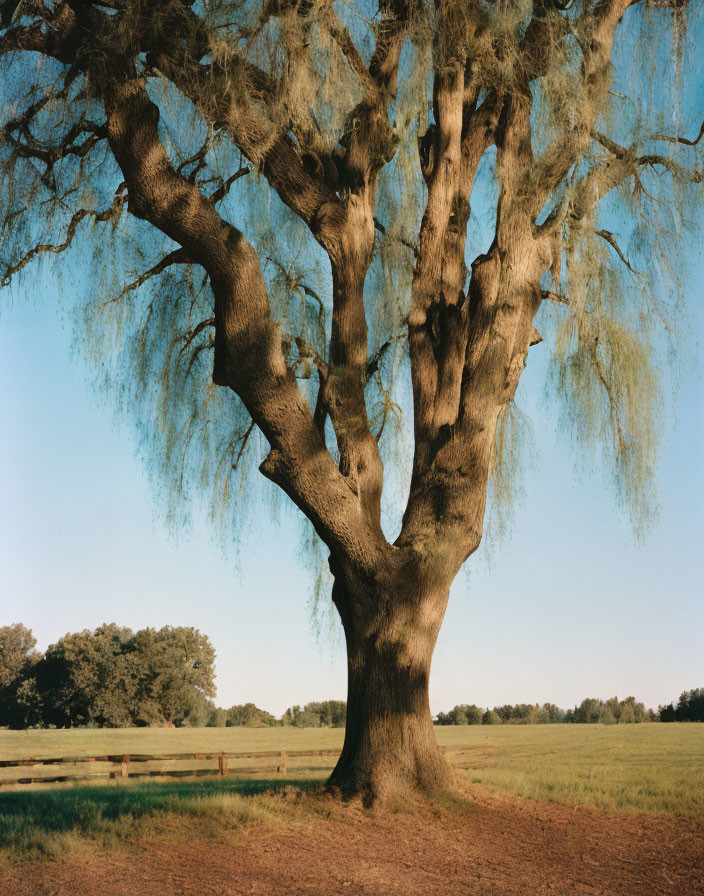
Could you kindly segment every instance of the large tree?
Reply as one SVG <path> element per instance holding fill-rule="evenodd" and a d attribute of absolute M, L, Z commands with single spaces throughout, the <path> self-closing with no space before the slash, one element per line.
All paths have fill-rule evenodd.
<path fill-rule="evenodd" d="M 449 784 L 451 775 L 437 747 L 427 700 L 431 658 L 454 576 L 480 543 L 492 471 L 496 499 L 511 490 L 498 471 L 510 434 L 511 404 L 531 346 L 540 342 L 535 316 L 555 353 L 553 391 L 563 397 L 581 447 L 598 443 L 637 519 L 647 512 L 658 420 L 658 325 L 670 333 L 675 250 L 702 177 L 697 83 L 685 28 L 700 4 L 683 0 L 410 0 L 262 0 L 103 0 L 25 0 L 4 4 L 0 45 L 6 106 L 2 145 L 5 284 L 30 262 L 71 250 L 69 294 L 91 292 L 85 340 L 155 455 L 170 497 L 196 483 L 230 498 L 245 457 L 267 444 L 259 469 L 303 512 L 329 553 L 333 597 L 348 643 L 348 693 L 345 744 L 330 783 L 377 801 L 407 784 L 429 790 Z M 403 399 L 412 407 L 413 456 L 407 500 L 393 540 L 382 529 L 383 452 L 400 444 Z M 89 270 L 78 252 L 93 246 Z"/>
<path fill-rule="evenodd" d="M 70 727 L 88 724 L 103 727 L 202 724 L 206 721 L 207 698 L 214 696 L 215 652 L 207 636 L 192 628 L 166 626 L 159 630 L 148 628 L 136 632 L 112 623 L 90 630 L 67 634 L 49 647 L 44 655 L 32 654 L 18 667 L 12 681 L 0 689 L 0 723 L 15 728 L 38 726 Z M 33 645 L 31 633 L 21 625 L 0 629 L 0 646 L 4 634 L 22 629 Z"/>

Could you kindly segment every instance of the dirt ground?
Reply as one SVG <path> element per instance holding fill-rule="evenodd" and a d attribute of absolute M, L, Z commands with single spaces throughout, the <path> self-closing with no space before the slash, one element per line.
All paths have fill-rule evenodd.
<path fill-rule="evenodd" d="M 463 811 L 426 810 L 373 817 L 352 807 L 333 807 L 330 819 L 294 826 L 255 827 L 227 841 L 194 839 L 187 842 L 141 841 L 125 851 L 94 855 L 84 861 L 38 862 L 18 867 L 0 882 L 0 896 L 242 896 L 351 896 L 358 893 L 367 896 L 507 896 L 627 894 L 631 896 L 704 896 L 704 820 L 634 815 L 609 815 L 587 809 L 510 800 L 483 794 Z"/>

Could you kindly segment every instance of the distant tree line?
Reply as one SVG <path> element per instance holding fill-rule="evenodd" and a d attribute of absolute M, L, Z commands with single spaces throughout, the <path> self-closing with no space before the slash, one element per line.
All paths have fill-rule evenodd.
<path fill-rule="evenodd" d="M 276 719 L 273 715 L 251 703 L 233 706 L 229 709 L 221 709 L 214 706 L 210 709 L 206 723 L 207 727 L 236 727 L 241 726 L 252 727 L 287 726 L 306 728 L 328 727 L 337 728 L 345 727 L 346 713 L 346 701 L 329 700 L 320 702 L 311 702 L 302 707 L 295 705 L 287 709 L 280 719 Z"/>
<path fill-rule="evenodd" d="M 0 725 L 12 728 L 93 726 L 99 727 L 152 726 L 201 726 L 206 724 L 211 698 L 215 694 L 214 677 L 215 652 L 208 638 L 193 628 L 166 626 L 160 629 L 147 628 L 136 632 L 114 624 L 105 624 L 96 629 L 67 634 L 41 654 L 35 650 L 36 641 L 31 631 L 21 624 L 0 627 Z"/>
<path fill-rule="evenodd" d="M 214 705 L 215 652 L 207 636 L 192 628 L 166 626 L 158 630 L 149 628 L 136 631 L 110 623 L 91 630 L 66 634 L 42 654 L 36 650 L 36 638 L 22 623 L 0 627 L 0 727 L 16 728 L 93 726 L 102 727 L 157 726 L 262 727 L 279 726 L 344 728 L 347 703 L 337 699 L 290 706 L 279 719 L 250 702 L 224 709 Z M 460 704 L 436 717 L 438 725 L 595 723 L 620 724 L 650 721 L 704 721 L 704 687 L 682 693 L 676 706 L 672 702 L 655 712 L 631 696 L 623 700 L 587 698 L 572 709 L 564 710 L 552 703 L 504 705 L 485 709 L 474 704 Z"/>
<path fill-rule="evenodd" d="M 440 712 L 437 717 L 437 725 L 515 724 L 597 723 L 608 724 L 640 723 L 647 721 L 658 721 L 660 716 L 651 709 L 646 709 L 643 703 L 637 701 L 635 697 L 630 696 L 621 701 L 616 697 L 605 700 L 594 698 L 586 698 L 577 706 L 572 709 L 564 710 L 552 703 L 504 705 L 485 710 L 473 704 L 459 704 L 447 713 Z M 702 693 L 694 690 L 693 694 Z"/>
<path fill-rule="evenodd" d="M 687 721 L 693 721 L 704 722 L 704 688 L 697 688 L 682 693 L 676 706 L 671 703 L 665 706 L 659 706 L 659 714 L 661 722 Z"/>

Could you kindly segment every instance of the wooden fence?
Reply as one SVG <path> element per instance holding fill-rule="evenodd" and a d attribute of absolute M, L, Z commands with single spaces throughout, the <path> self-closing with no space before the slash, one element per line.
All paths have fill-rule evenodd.
<path fill-rule="evenodd" d="M 101 778 L 157 777 L 184 777 L 216 775 L 267 773 L 283 774 L 287 772 L 289 759 L 338 759 L 340 750 L 294 750 L 286 751 L 186 753 L 170 754 L 121 754 L 85 757 L 68 757 L 0 760 L 0 769 L 36 769 L 56 766 L 59 774 L 34 774 L 27 776 L 0 777 L 0 786 L 41 783 L 51 783 Z M 264 760 L 276 760 L 275 764 L 258 764 L 254 766 L 237 765 L 231 768 L 230 760 L 240 761 L 249 759 Z M 146 768 L 152 763 L 199 763 L 198 767 L 172 767 Z"/>
<path fill-rule="evenodd" d="M 289 770 L 289 759 L 295 760 L 293 770 L 310 768 L 310 764 L 302 764 L 299 760 L 314 759 L 323 760 L 326 767 L 339 757 L 340 749 L 319 750 L 301 750 L 246 752 L 217 752 L 165 754 L 116 754 L 112 755 L 0 760 L 0 787 L 24 784 L 53 783 L 105 778 L 109 779 L 145 777 L 168 778 L 249 774 L 286 774 Z M 35 773 L 39 768 L 49 773 L 24 775 L 20 772 L 25 768 Z M 244 760 L 258 760 L 257 766 L 250 766 L 238 764 Z M 1 770 L 13 770 L 16 774 L 3 778 Z M 467 748 L 450 748 L 451 752 L 465 752 Z M 174 768 L 173 762 L 181 763 L 181 767 Z M 159 763 L 159 768 L 147 767 Z M 230 766 L 231 759 L 237 764 Z"/>

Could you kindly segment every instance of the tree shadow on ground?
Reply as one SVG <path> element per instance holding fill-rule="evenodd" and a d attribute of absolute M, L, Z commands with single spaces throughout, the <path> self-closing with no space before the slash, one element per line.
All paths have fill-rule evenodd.
<path fill-rule="evenodd" d="M 0 794 L 0 842 L 12 840 L 12 834 L 31 829 L 48 833 L 78 831 L 89 833 L 106 822 L 134 821 L 146 816 L 163 813 L 174 815 L 193 815 L 219 798 L 273 795 L 293 788 L 297 791 L 314 791 L 321 787 L 321 780 L 286 778 L 252 780 L 229 778 L 206 781 L 128 782 L 114 785 L 98 786 L 78 785 L 74 787 L 17 791 Z"/>

